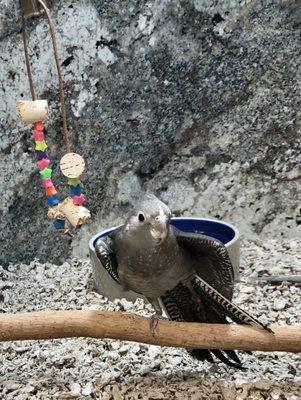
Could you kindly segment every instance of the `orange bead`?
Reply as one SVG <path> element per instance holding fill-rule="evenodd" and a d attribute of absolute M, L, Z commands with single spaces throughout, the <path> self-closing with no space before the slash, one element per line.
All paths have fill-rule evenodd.
<path fill-rule="evenodd" d="M 47 196 L 54 196 L 58 193 L 57 192 L 54 186 L 50 187 L 45 189 L 46 195 Z"/>
<path fill-rule="evenodd" d="M 44 130 L 44 126 L 42 122 L 38 121 L 40 122 L 35 122 L 34 126 L 35 130 L 39 131 L 43 131 Z"/>

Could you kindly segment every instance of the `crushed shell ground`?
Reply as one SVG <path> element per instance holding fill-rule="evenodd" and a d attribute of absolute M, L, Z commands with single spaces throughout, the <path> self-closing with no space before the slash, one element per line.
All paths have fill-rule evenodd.
<path fill-rule="evenodd" d="M 296 400 L 301 399 L 301 358 L 299 354 L 255 352 L 251 355 L 240 354 L 246 370 L 238 371 L 221 365 L 196 362 L 182 349 L 153 346 L 112 340 L 77 339 L 13 342 L 0 343 L 0 400 L 46 399 L 99 399 L 103 400 L 142 399 L 210 399 L 215 400 L 250 399 L 281 399 Z M 94 292 L 90 265 L 89 261 L 73 260 L 60 266 L 35 261 L 28 265 L 12 265 L 5 269 L 0 266 L 0 313 L 11 313 L 37 310 L 82 309 L 105 310 L 124 310 L 149 316 L 152 308 L 139 299 L 134 304 L 123 299 L 112 302 Z M 243 242 L 241 256 L 241 282 L 236 285 L 235 302 L 267 324 L 301 324 L 300 285 L 284 283 L 278 286 L 259 283 L 257 278 L 263 275 L 301 273 L 301 241 L 293 240 L 273 241 L 264 242 Z"/>

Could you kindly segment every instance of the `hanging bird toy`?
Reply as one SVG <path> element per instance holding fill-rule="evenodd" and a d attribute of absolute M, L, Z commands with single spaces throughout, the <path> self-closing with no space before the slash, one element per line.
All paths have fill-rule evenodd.
<path fill-rule="evenodd" d="M 85 202 L 85 197 L 83 193 L 83 186 L 79 178 L 83 172 L 85 167 L 85 160 L 79 155 L 72 152 L 68 136 L 67 122 L 65 104 L 63 82 L 58 54 L 54 28 L 49 11 L 45 3 L 41 0 L 20 0 L 22 11 L 22 30 L 25 58 L 28 77 L 32 100 L 19 100 L 17 103 L 20 117 L 24 124 L 34 124 L 33 139 L 35 143 L 36 159 L 45 193 L 47 203 L 49 207 L 48 216 L 53 219 L 53 226 L 62 233 L 70 233 L 71 228 L 79 228 L 91 217 L 90 213 L 83 205 Z M 57 71 L 59 84 L 59 93 L 61 108 L 61 115 L 63 123 L 63 131 L 64 141 L 67 153 L 62 158 L 60 162 L 60 167 L 62 174 L 68 178 L 68 183 L 70 191 L 70 196 L 59 202 L 57 191 L 52 180 L 52 175 L 51 162 L 46 149 L 47 149 L 45 123 L 48 117 L 48 105 L 47 100 L 37 100 L 35 94 L 28 52 L 28 43 L 25 26 L 26 19 L 44 11 L 47 17 Z"/>

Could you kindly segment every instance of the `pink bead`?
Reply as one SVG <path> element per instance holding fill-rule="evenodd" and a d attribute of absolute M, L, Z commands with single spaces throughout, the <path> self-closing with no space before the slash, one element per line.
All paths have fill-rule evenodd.
<path fill-rule="evenodd" d="M 72 198 L 73 200 L 73 204 L 78 206 L 83 204 L 85 201 L 85 197 L 82 193 L 79 195 L 73 196 Z"/>
<path fill-rule="evenodd" d="M 50 159 L 46 158 L 44 158 L 38 161 L 37 162 L 39 169 L 43 170 L 43 169 L 47 168 L 50 164 Z"/>
<path fill-rule="evenodd" d="M 53 183 L 51 179 L 50 178 L 42 180 L 42 183 L 45 188 L 49 188 L 53 186 Z"/>
<path fill-rule="evenodd" d="M 45 139 L 43 131 L 34 130 L 33 132 L 33 136 L 36 141 L 44 141 Z"/>

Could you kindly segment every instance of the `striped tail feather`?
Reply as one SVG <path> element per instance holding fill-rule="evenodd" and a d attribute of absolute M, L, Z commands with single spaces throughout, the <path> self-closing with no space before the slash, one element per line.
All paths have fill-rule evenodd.
<path fill-rule="evenodd" d="M 217 313 L 215 309 L 209 306 L 206 315 L 204 315 L 198 305 L 192 300 L 192 296 L 189 288 L 181 284 L 180 284 L 160 298 L 160 304 L 163 309 L 171 320 L 181 322 L 208 322 L 208 316 L 214 322 L 227 323 L 226 319 L 221 315 Z M 186 349 L 191 356 L 201 361 L 207 361 L 211 363 L 215 362 L 213 355 L 219 360 L 226 364 L 226 365 L 240 369 L 244 369 L 238 356 L 233 350 L 221 350 L 215 349 L 211 350 L 205 349 Z"/>
<path fill-rule="evenodd" d="M 187 349 L 188 353 L 194 358 L 195 358 L 200 361 L 207 361 L 211 363 L 215 363 L 215 361 L 211 354 L 212 353 L 218 360 L 223 362 L 225 365 L 236 368 L 236 369 L 245 370 L 246 368 L 242 366 L 241 362 L 237 356 L 235 358 L 230 355 L 227 350 L 217 350 L 212 349 L 208 350 L 202 349 Z M 228 357 L 228 358 L 223 354 L 226 353 Z"/>
<path fill-rule="evenodd" d="M 221 294 L 217 291 L 210 285 L 197 275 L 192 278 L 192 283 L 196 292 L 205 297 L 210 298 L 213 307 L 223 312 L 236 323 L 250 325 L 259 329 L 264 330 L 270 333 L 274 333 L 271 329 L 234 304 Z"/>

